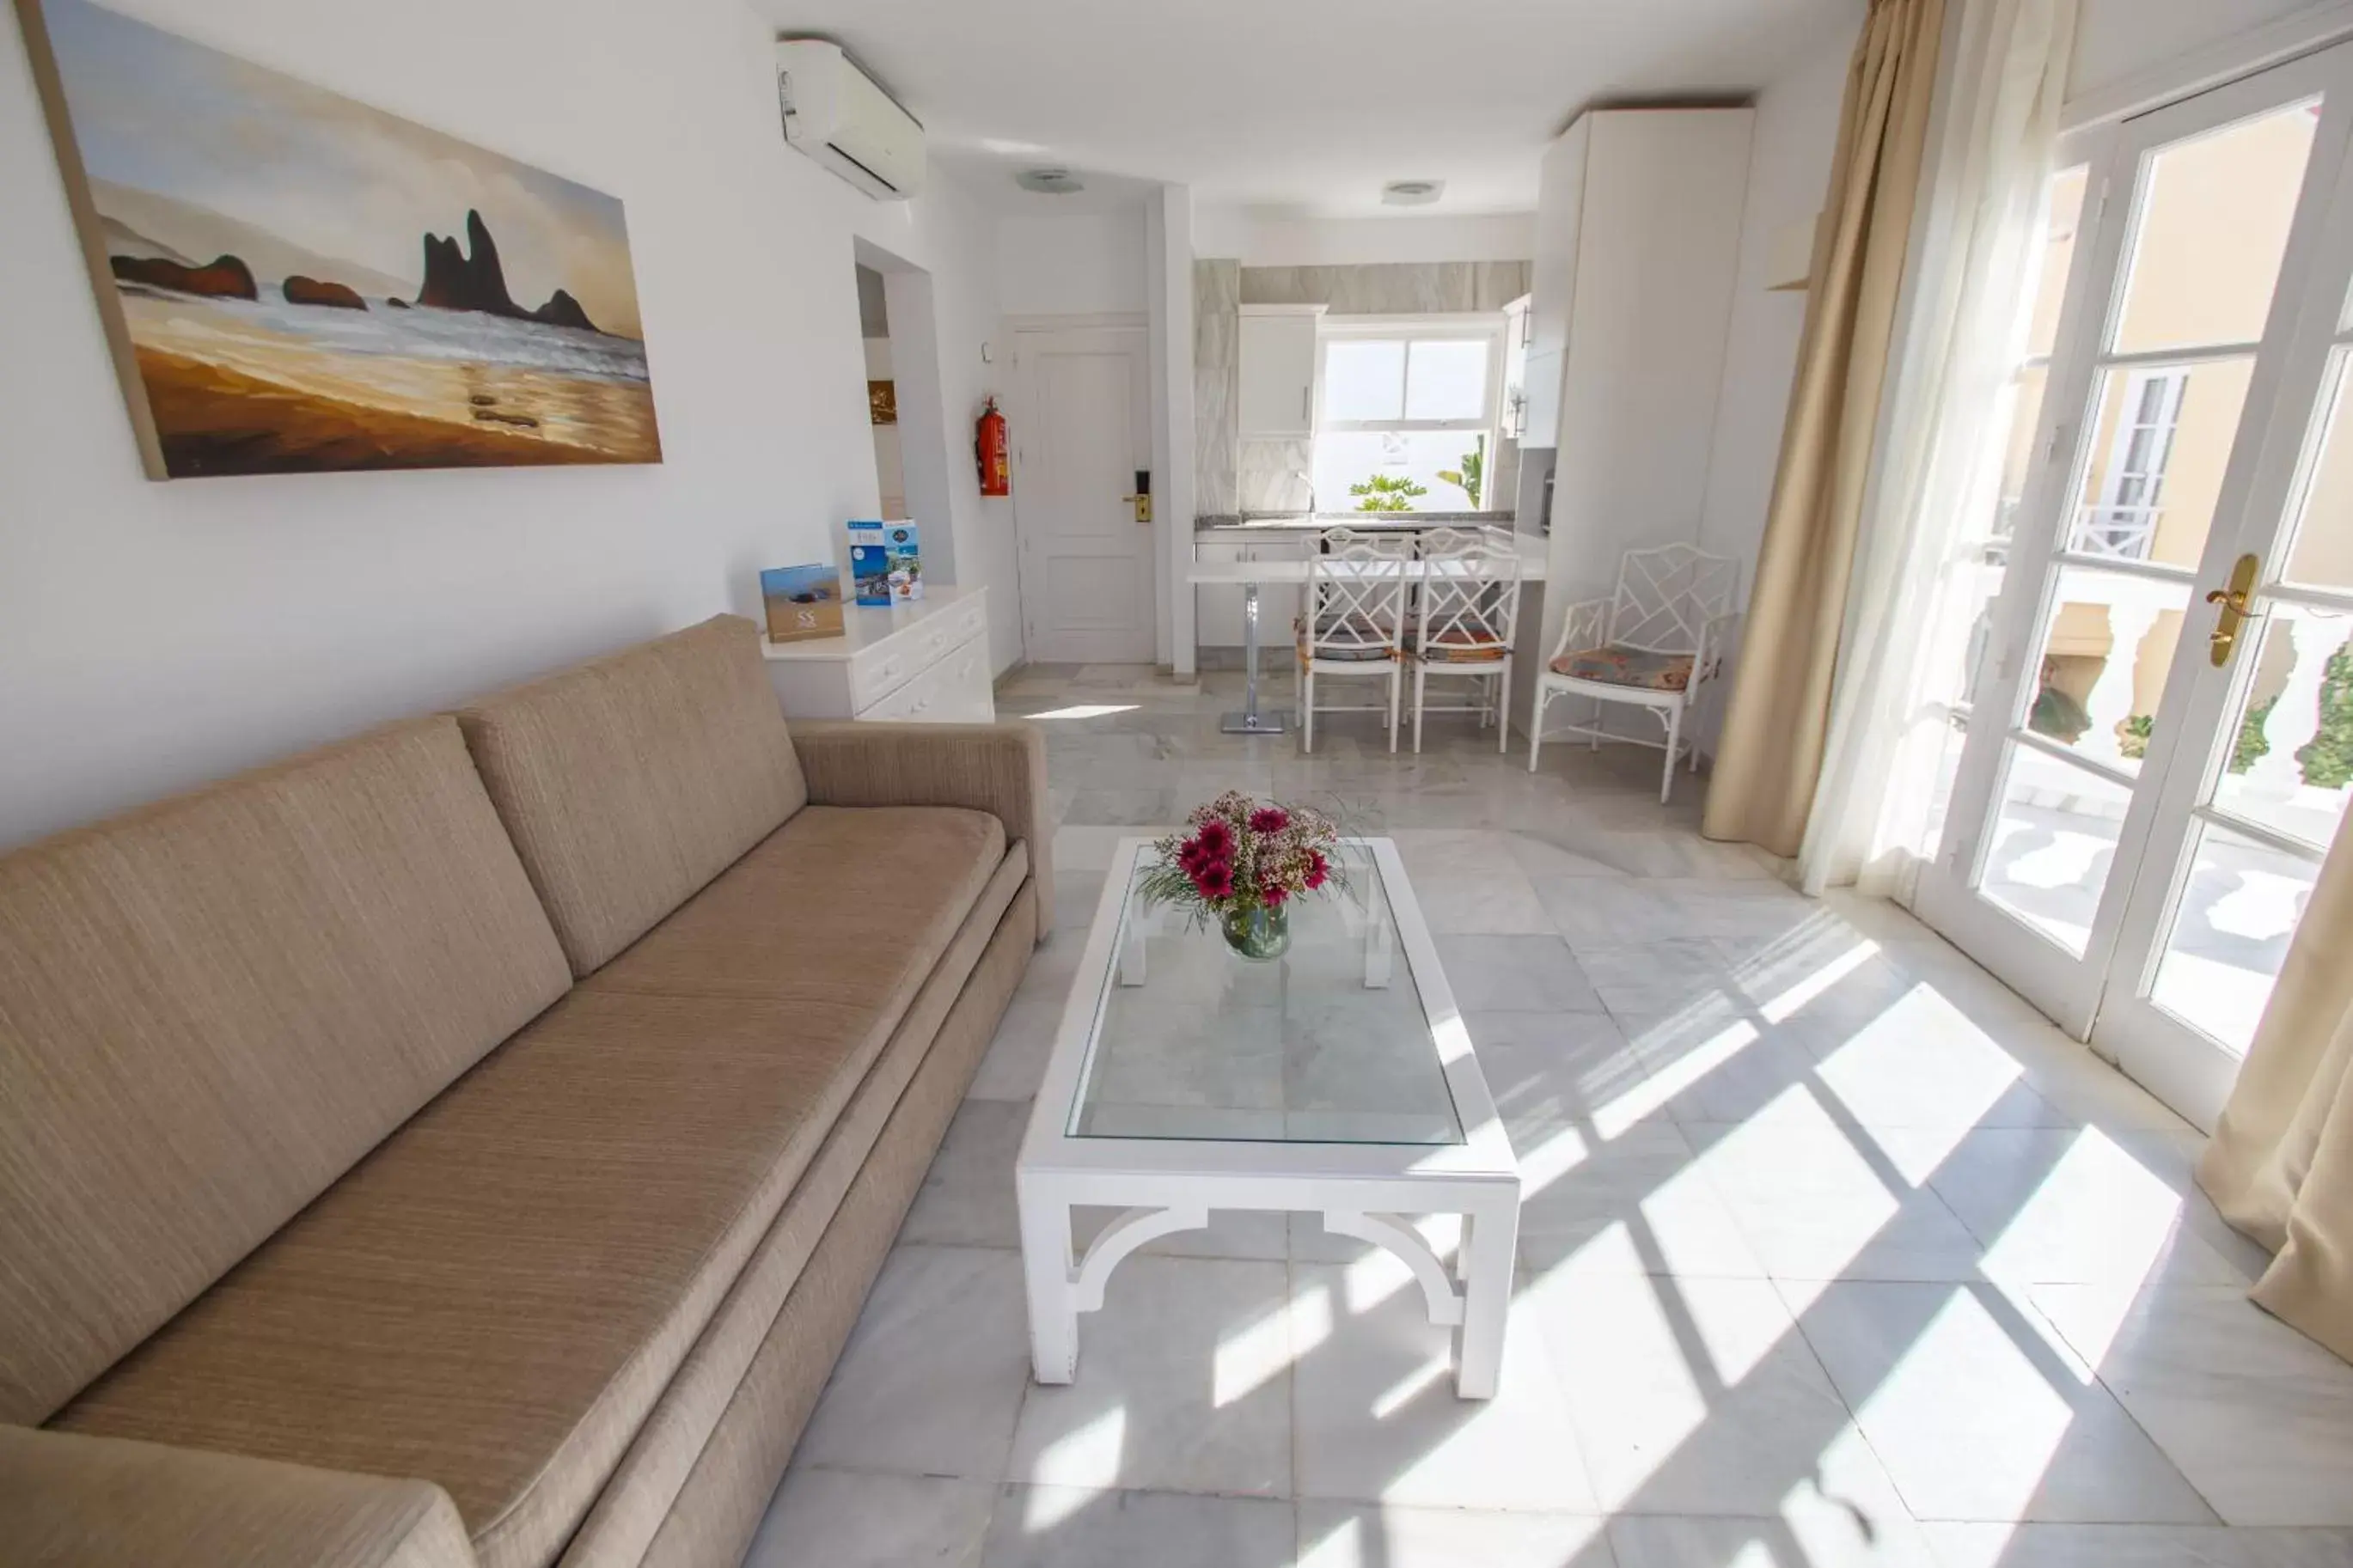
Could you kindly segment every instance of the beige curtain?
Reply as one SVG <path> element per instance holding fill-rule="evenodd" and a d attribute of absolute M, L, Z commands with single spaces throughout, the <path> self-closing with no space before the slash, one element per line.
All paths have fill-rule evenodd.
<path fill-rule="evenodd" d="M 2199 1181 L 2232 1225 L 2276 1254 L 2252 1294 L 2256 1302 L 2348 1361 L 2353 1361 L 2353 832 L 2340 832 L 2322 870 L 2233 1092 L 2199 1166 Z"/>
<path fill-rule="evenodd" d="M 1743 634 L 1740 668 L 1717 751 L 1703 829 L 1708 837 L 1750 841 L 1786 858 L 1799 853 L 1820 770 L 1845 603 L 1921 171 L 1945 16 L 1945 0 L 1873 0 L 1848 75 L 1835 162 L 1814 255 L 1806 322 L 1783 437 L 1778 476 Z"/>

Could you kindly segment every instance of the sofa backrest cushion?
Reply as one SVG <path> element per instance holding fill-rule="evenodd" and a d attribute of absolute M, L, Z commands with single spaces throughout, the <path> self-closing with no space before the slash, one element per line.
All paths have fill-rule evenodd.
<path fill-rule="evenodd" d="M 459 714 L 480 771 L 578 977 L 596 970 L 721 873 L 806 804 L 807 788 L 760 651 L 757 626 L 740 616 L 724 616 L 471 704 Z"/>
<path fill-rule="evenodd" d="M 566 991 L 571 982 L 554 936 L 474 770 L 456 723 L 447 716 L 406 722 L 0 858 L 0 1422 L 37 1423 L 224 1274 L 459 1075 Z"/>

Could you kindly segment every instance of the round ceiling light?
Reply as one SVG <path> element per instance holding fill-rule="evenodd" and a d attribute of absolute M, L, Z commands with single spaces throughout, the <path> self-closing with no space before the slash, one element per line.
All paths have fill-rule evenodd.
<path fill-rule="evenodd" d="M 1040 167 L 1022 171 L 1015 176 L 1016 184 L 1023 189 L 1038 194 L 1055 195 L 1073 194 L 1084 189 L 1083 182 L 1070 169 L 1060 167 Z"/>
<path fill-rule="evenodd" d="M 1381 198 L 1384 205 L 1430 205 L 1438 201 L 1443 190 L 1443 182 L 1430 180 L 1402 180 L 1389 183 L 1383 187 Z"/>

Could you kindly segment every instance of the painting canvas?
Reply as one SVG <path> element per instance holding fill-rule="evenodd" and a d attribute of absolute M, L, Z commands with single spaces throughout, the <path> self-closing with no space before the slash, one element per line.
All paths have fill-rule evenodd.
<path fill-rule="evenodd" d="M 603 193 L 79 0 L 16 0 L 128 405 L 151 478 L 563 463 L 659 463 L 660 447 L 622 204 Z"/>

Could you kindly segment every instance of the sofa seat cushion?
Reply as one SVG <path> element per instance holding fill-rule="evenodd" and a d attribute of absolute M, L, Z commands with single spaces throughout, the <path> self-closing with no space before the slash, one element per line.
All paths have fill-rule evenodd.
<path fill-rule="evenodd" d="M 724 994 L 781 1001 L 861 994 L 890 1000 L 894 1017 L 921 984 L 1008 849 L 998 818 L 976 809 L 918 807 L 806 806 L 698 895 L 585 983 L 595 988 L 654 994 Z"/>
<path fill-rule="evenodd" d="M 645 939 L 635 972 L 582 985 L 477 1066 L 242 1264 L 58 1415 L 58 1427 L 439 1483 L 454 1499 L 485 1568 L 542 1568 L 564 1549 L 1003 858 L 1001 828 L 985 813 L 818 808 L 799 816 Z"/>

